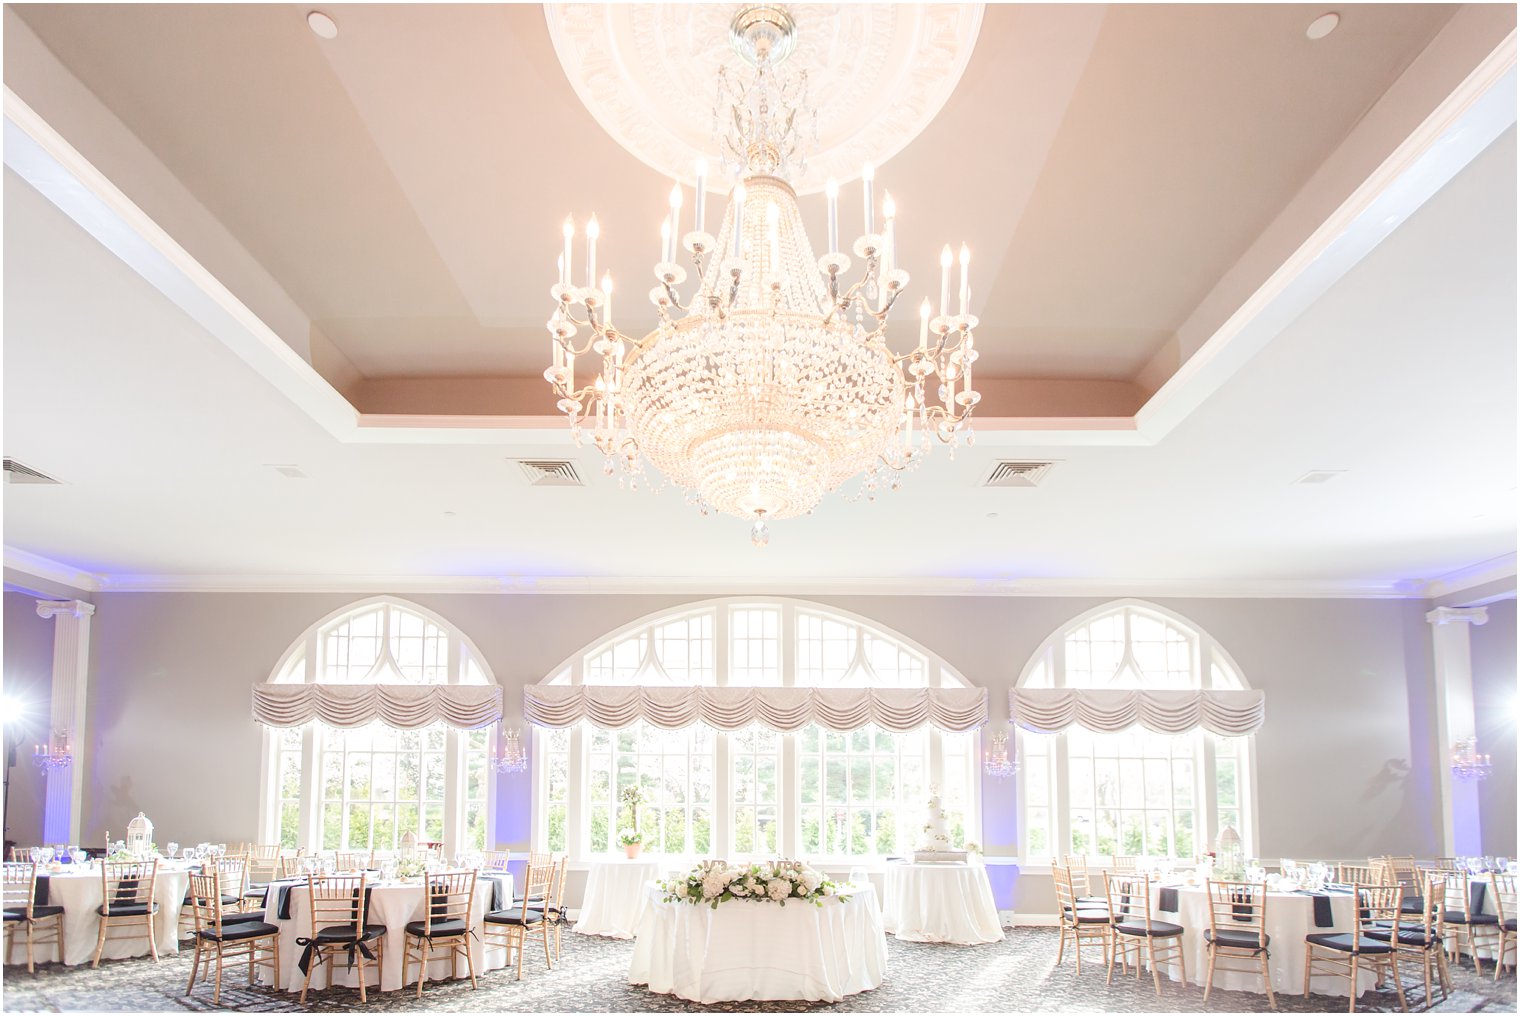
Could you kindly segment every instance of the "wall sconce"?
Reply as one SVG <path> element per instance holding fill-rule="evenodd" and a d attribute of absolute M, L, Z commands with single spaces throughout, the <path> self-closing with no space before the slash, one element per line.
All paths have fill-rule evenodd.
<path fill-rule="evenodd" d="M 1018 772 L 1020 764 L 1016 757 L 1010 758 L 1008 747 L 1008 735 L 1001 730 L 992 735 L 989 748 L 984 757 L 984 770 L 987 775 L 1000 780 L 1011 777 Z"/>
<path fill-rule="evenodd" d="M 520 728 L 505 729 L 499 750 L 491 756 L 491 767 L 498 773 L 515 774 L 525 772 L 528 766 L 526 755 L 521 742 Z"/>

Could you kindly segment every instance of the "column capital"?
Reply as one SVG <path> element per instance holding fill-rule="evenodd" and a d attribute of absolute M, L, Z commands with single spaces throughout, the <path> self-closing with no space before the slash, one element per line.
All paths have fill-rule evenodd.
<path fill-rule="evenodd" d="M 1438 607 L 1426 613 L 1426 621 L 1435 625 L 1442 625 L 1459 622 L 1480 626 L 1486 623 L 1488 619 L 1486 607 L 1479 606 L 1462 608 Z"/>
<path fill-rule="evenodd" d="M 52 619 L 61 614 L 67 614 L 77 618 L 93 615 L 95 608 L 92 604 L 79 600 L 37 600 L 37 614 L 44 619 Z"/>

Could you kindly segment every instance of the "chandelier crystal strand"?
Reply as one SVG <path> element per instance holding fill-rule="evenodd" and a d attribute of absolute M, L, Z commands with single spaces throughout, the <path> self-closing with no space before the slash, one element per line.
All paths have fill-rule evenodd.
<path fill-rule="evenodd" d="M 865 231 L 850 248 L 861 267 L 854 283 L 845 280 L 853 258 L 839 249 L 815 256 L 788 175 L 802 166 L 805 126 L 817 118 L 806 106 L 806 73 L 782 77 L 774 68 L 795 42 L 792 19 L 778 7 L 751 7 L 736 15 L 731 34 L 754 68 L 747 84 L 726 70 L 719 74 L 719 93 L 728 110 L 715 117 L 721 159 L 738 177 L 715 237 L 704 231 L 706 166 L 698 165 L 693 231 L 678 238 L 682 193 L 673 189 L 651 300 L 660 316 L 657 328 L 634 343 L 609 322 L 610 274 L 598 289 L 590 272 L 584 287 L 573 286 L 573 224 L 567 224 L 552 317 L 553 358 L 546 374 L 578 443 L 588 436 L 605 457 L 604 470 L 636 482 L 645 458 L 705 513 L 714 510 L 751 520 L 754 544 L 768 542 L 768 522 L 810 513 L 826 494 L 863 472 L 862 492 L 873 499 L 881 469 L 892 473 L 892 485 L 930 449 L 930 433 L 953 448 L 980 398 L 971 383 L 976 317 L 969 315 L 968 250 L 961 246 L 959 314 L 950 315 L 946 291 L 937 317 L 925 302 L 918 346 L 898 357 L 885 344 L 885 322 L 910 278 L 895 266 L 895 205 L 887 197 L 883 235 L 875 234 L 871 170 L 866 168 L 862 199 Z M 695 292 L 683 301 L 680 291 L 689 278 L 673 251 L 678 240 L 694 267 Z M 838 244 L 837 187 L 829 187 L 829 247 Z M 586 229 L 587 267 L 594 272 L 595 217 Z M 592 357 L 593 373 L 577 378 L 577 365 Z M 950 267 L 945 264 L 943 288 L 948 291 Z"/>

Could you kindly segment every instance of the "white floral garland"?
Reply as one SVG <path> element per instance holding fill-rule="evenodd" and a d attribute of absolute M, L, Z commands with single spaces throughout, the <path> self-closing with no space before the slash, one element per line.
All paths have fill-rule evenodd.
<path fill-rule="evenodd" d="M 829 897 L 848 898 L 850 893 L 841 891 L 842 887 L 800 861 L 773 861 L 743 865 L 733 865 L 720 861 L 707 861 L 695 867 L 685 876 L 661 881 L 658 886 L 665 892 L 664 901 L 708 905 L 715 908 L 721 903 L 736 900 L 748 900 L 777 903 L 783 906 L 792 899 L 820 905 Z"/>

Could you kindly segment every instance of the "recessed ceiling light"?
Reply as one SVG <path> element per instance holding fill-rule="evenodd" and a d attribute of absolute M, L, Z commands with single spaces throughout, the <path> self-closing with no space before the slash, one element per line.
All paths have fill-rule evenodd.
<path fill-rule="evenodd" d="M 1307 38 L 1311 40 L 1320 40 L 1332 33 L 1338 25 L 1341 16 L 1335 12 L 1327 12 L 1311 22 L 1306 31 Z"/>
<path fill-rule="evenodd" d="M 338 34 L 338 26 L 332 17 L 320 11 L 310 11 L 307 16 L 308 25 L 315 35 L 324 39 L 335 39 Z"/>
<path fill-rule="evenodd" d="M 1314 485 L 1327 483 L 1343 474 L 1346 470 L 1314 470 L 1303 475 L 1294 482 L 1299 485 Z"/>

